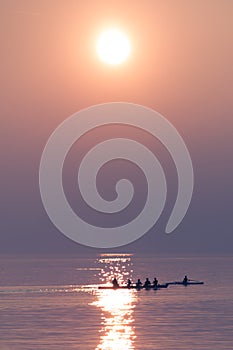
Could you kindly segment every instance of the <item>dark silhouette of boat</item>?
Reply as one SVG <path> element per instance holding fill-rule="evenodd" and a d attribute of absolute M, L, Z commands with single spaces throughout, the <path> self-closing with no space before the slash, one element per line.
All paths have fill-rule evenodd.
<path fill-rule="evenodd" d="M 116 287 L 114 286 L 99 286 L 98 289 L 108 289 L 112 290 L 123 289 L 130 289 L 143 290 L 141 289 L 149 290 L 153 289 L 154 290 L 160 289 L 167 288 L 169 284 L 167 283 L 163 283 L 165 284 L 159 284 L 156 286 L 151 285 L 149 286 L 141 286 L 133 285 L 127 286 L 129 285 L 121 285 Z"/>

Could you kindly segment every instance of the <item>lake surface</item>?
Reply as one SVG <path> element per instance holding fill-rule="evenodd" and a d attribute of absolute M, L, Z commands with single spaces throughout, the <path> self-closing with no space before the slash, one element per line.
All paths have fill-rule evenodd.
<path fill-rule="evenodd" d="M 145 350 L 149 349 L 184 350 L 233 350 L 233 280 L 232 275 L 233 257 L 140 257 L 127 254 L 103 254 L 99 256 L 86 258 L 68 257 L 10 257 L 4 256 L 0 258 L 0 350 L 80 350 Z M 98 285 L 109 282 L 115 275 L 121 283 L 130 278 L 134 280 L 140 278 L 144 281 L 147 276 L 152 280 L 156 276 L 160 283 L 181 280 L 186 273 L 192 279 L 205 281 L 204 285 L 187 286 L 171 285 L 166 289 L 156 290 L 98 290 Z"/>

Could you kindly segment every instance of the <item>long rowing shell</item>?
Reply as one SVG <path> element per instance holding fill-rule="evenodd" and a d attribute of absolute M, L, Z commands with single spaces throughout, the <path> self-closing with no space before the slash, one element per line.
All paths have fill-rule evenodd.
<path fill-rule="evenodd" d="M 153 286 L 143 287 L 144 286 L 139 287 L 135 285 L 131 285 L 130 287 L 126 285 L 121 286 L 117 287 L 109 286 L 99 286 L 98 289 L 108 289 L 112 290 L 125 289 L 135 289 L 139 290 L 144 289 L 148 290 L 153 289 L 157 290 L 155 289 L 167 288 L 169 284 L 167 283 L 163 284 L 159 284 L 158 286 L 155 286 L 151 285 Z"/>

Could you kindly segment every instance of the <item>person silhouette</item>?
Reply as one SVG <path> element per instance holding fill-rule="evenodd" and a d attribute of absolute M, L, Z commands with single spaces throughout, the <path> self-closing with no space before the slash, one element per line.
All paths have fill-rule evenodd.
<path fill-rule="evenodd" d="M 156 277 L 155 277 L 153 281 L 153 287 L 157 287 L 158 285 L 158 281 Z"/>
<path fill-rule="evenodd" d="M 138 279 L 136 283 L 136 287 L 139 288 L 142 286 L 142 283 L 140 279 Z"/>
<path fill-rule="evenodd" d="M 149 278 L 146 278 L 146 280 L 144 284 L 144 287 L 147 288 L 151 286 L 151 282 L 150 282 Z"/>
<path fill-rule="evenodd" d="M 119 286 L 118 282 L 116 278 L 115 277 L 112 281 L 113 286 L 114 288 L 118 288 Z"/>

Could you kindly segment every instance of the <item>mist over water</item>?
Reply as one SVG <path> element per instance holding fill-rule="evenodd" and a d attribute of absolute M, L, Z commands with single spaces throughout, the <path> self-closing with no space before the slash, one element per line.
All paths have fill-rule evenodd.
<path fill-rule="evenodd" d="M 155 349 L 230 350 L 233 346 L 233 306 L 232 291 L 233 285 L 231 268 L 233 261 L 233 257 L 140 257 L 129 254 L 103 254 L 97 257 L 80 258 L 70 257 L 57 258 L 47 257 L 1 257 L 0 262 L 1 269 L 0 292 L 0 307 L 1 313 L 0 350 L 58 349 L 95 350 L 134 350 Z M 152 280 L 156 276 L 160 283 L 181 280 L 186 273 L 192 279 L 205 281 L 203 286 L 170 286 L 166 289 L 156 290 L 98 290 L 98 285 L 110 282 L 115 275 L 123 285 L 129 277 L 135 282 L 139 277 L 143 282 L 147 276 Z"/>

